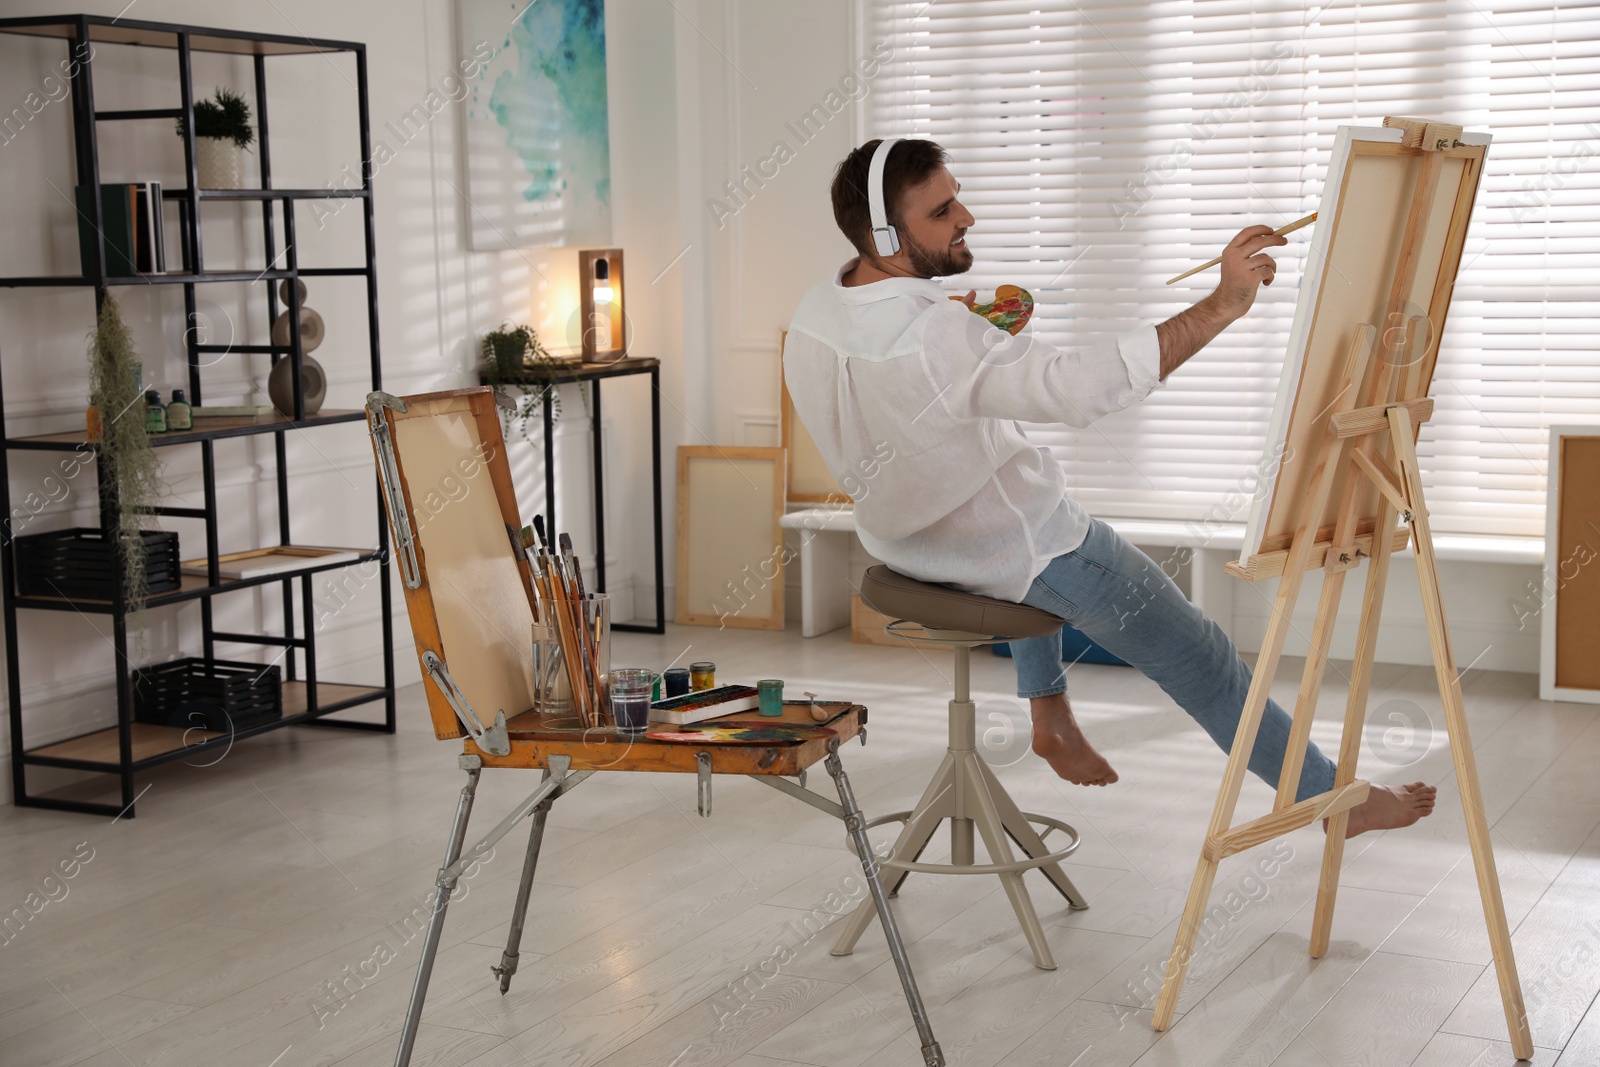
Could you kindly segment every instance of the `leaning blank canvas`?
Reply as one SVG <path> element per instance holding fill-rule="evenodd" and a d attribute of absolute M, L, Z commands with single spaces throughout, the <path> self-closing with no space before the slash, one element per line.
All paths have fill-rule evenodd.
<path fill-rule="evenodd" d="M 1380 331 L 1377 358 L 1390 358 L 1407 317 L 1424 315 L 1429 324 L 1416 395 L 1425 395 L 1433 373 L 1489 137 L 1469 130 L 1456 148 L 1434 153 L 1402 146 L 1400 128 L 1340 127 L 1336 134 L 1261 465 L 1265 489 L 1253 502 L 1240 561 L 1289 547 L 1300 506 L 1309 491 L 1319 443 L 1326 431 L 1327 416 L 1337 399 L 1340 369 L 1358 324 L 1372 324 Z M 1438 168 L 1437 182 L 1421 213 L 1416 272 L 1397 309 L 1391 303 L 1391 291 L 1412 198 L 1425 165 Z M 1360 502 L 1356 534 L 1371 532 L 1377 507 L 1377 491 L 1367 486 Z M 1342 495 L 1342 478 L 1333 488 L 1319 526 L 1321 541 L 1330 537 Z"/>
<path fill-rule="evenodd" d="M 782 448 L 682 446 L 678 447 L 676 620 L 679 624 L 768 629 L 784 628 L 784 542 L 779 520 L 783 510 L 786 456 Z"/>
<path fill-rule="evenodd" d="M 1600 703 L 1600 547 L 1600 426 L 1551 426 L 1548 465 L 1547 531 L 1542 585 L 1517 608 L 1524 619 L 1530 613 L 1526 605 L 1530 599 L 1541 625 L 1541 673 L 1540 696 L 1541 700 Z"/>

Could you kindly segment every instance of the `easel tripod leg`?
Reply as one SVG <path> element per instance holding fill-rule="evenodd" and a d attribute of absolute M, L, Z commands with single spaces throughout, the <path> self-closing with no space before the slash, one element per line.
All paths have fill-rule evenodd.
<path fill-rule="evenodd" d="M 547 818 L 554 799 L 553 795 L 541 802 L 535 810 L 528 846 L 510 926 L 507 943 L 500 965 L 491 967 L 491 971 L 498 976 L 501 994 L 508 992 L 511 979 L 518 967 L 520 941 L 522 937 L 531 890 Z M 548 781 L 550 773 L 546 768 L 543 780 Z"/>
<path fill-rule="evenodd" d="M 411 1057 L 434 963 L 442 933 L 445 915 L 454 883 L 445 881 L 445 870 L 456 862 L 461 853 L 481 771 L 479 766 L 467 767 L 468 779 L 459 796 L 458 806 L 440 873 L 431 916 L 424 940 L 394 1067 L 408 1067 Z M 461 757 L 475 762 L 476 757 Z"/>
<path fill-rule="evenodd" d="M 1171 1027 L 1197 937 L 1218 868 L 1218 863 L 1202 854 L 1198 861 L 1172 950 L 1165 967 L 1162 984 L 1153 1013 L 1152 1028 L 1163 1032 Z"/>
<path fill-rule="evenodd" d="M 1391 557 L 1392 537 L 1377 534 L 1394 530 L 1396 512 L 1385 503 L 1380 508 L 1374 529 L 1373 550 L 1363 596 L 1363 605 L 1350 679 L 1346 711 L 1336 768 L 1335 789 L 1347 786 L 1355 778 L 1371 683 L 1377 637 Z M 1349 814 L 1347 809 L 1329 817 L 1308 954 L 1320 959 L 1328 950 Z"/>
<path fill-rule="evenodd" d="M 1303 580 L 1334 480 L 1335 463 L 1343 448 L 1323 445 L 1310 480 L 1311 487 L 1300 512 L 1251 681 L 1237 725 L 1226 768 L 1196 870 L 1152 1020 L 1153 1028 L 1161 1032 L 1170 1028 L 1219 861 L 1213 852 L 1217 842 L 1231 827 L 1240 792 Z M 1342 379 L 1348 384 L 1360 380 L 1376 339 L 1376 330 L 1368 324 L 1357 328 L 1347 355 Z"/>
<path fill-rule="evenodd" d="M 946 1061 L 932 1031 L 917 985 L 880 876 L 880 869 L 865 828 L 865 820 L 858 806 L 838 754 L 838 738 L 829 741 L 825 767 L 835 783 L 844 813 L 844 821 L 857 850 L 874 904 L 888 944 L 921 1045 L 925 1067 L 944 1067 Z"/>
<path fill-rule="evenodd" d="M 1456 777 L 1512 1049 L 1518 1059 L 1531 1059 L 1534 1050 L 1496 867 L 1466 716 L 1460 680 L 1447 627 L 1426 507 L 1424 503 L 1411 420 L 1403 406 L 1389 409 L 1392 440 L 1412 509 L 1411 521 L 1417 568 Z"/>
<path fill-rule="evenodd" d="M 1230 755 L 1171 953 L 1152 1018 L 1152 1028 L 1163 1032 L 1171 1027 L 1193 950 L 1220 861 L 1211 857 L 1212 843 L 1230 827 L 1277 663 L 1290 624 L 1306 553 L 1296 546 L 1290 556 L 1236 730 Z"/>

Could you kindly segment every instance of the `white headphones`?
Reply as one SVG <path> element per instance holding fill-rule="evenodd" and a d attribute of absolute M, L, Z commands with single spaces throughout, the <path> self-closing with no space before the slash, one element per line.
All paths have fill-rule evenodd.
<path fill-rule="evenodd" d="M 883 174 L 888 155 L 893 146 L 904 138 L 882 138 L 869 165 L 868 187 L 869 211 L 875 248 L 879 255 L 888 256 L 895 254 L 901 248 L 896 228 L 888 223 L 883 190 Z"/>

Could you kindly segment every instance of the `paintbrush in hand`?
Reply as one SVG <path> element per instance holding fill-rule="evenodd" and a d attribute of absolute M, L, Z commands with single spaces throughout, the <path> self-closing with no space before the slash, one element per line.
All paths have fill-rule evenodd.
<path fill-rule="evenodd" d="M 1283 236 L 1316 222 L 1317 214 L 1315 212 L 1271 232 L 1276 236 Z M 1221 263 L 1223 257 L 1219 256 L 1172 278 L 1165 283 L 1169 285 Z"/>

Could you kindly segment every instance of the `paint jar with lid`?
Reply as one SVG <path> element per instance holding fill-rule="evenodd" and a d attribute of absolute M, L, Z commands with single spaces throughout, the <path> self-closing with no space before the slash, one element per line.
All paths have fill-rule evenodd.
<path fill-rule="evenodd" d="M 700 661 L 689 664 L 691 691 L 697 691 L 715 688 L 715 663 L 710 661 Z"/>

